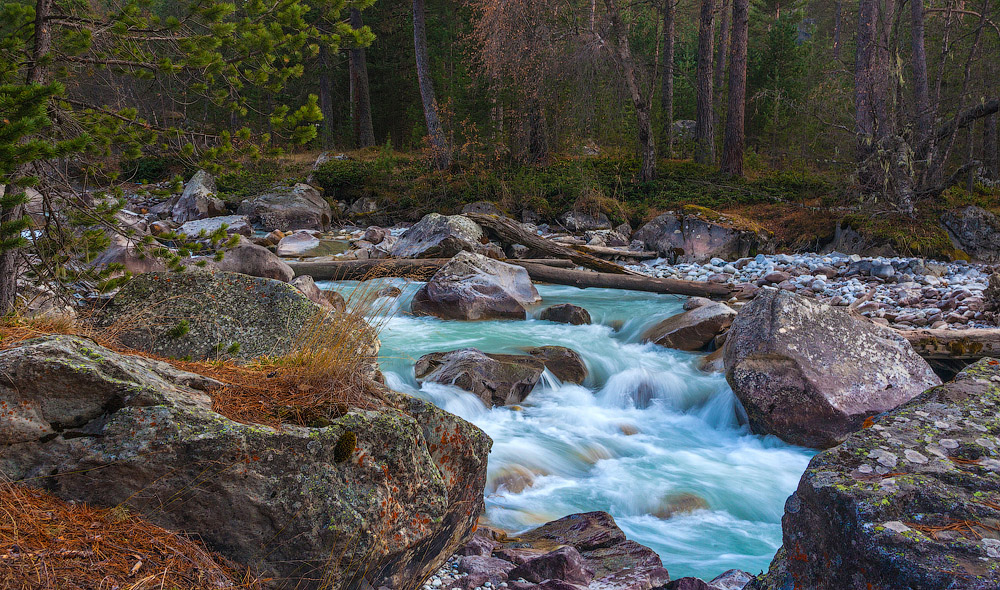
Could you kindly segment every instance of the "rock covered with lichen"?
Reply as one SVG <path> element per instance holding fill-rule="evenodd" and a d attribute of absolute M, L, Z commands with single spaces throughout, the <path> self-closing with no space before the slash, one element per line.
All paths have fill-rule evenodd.
<path fill-rule="evenodd" d="M 781 290 L 766 289 L 742 308 L 730 327 L 723 354 L 727 382 L 745 407 L 752 431 L 764 434 L 774 434 L 787 442 L 815 448 L 825 448 L 838 444 L 850 433 L 858 429 L 866 418 L 900 405 L 940 381 L 931 368 L 913 349 L 906 339 L 891 330 L 852 315 L 844 310 Z"/>
<path fill-rule="evenodd" d="M 120 354 L 78 337 L 52 335 L 0 351 L 0 472 L 14 481 L 43 487 L 64 500 L 83 501 L 98 506 L 121 506 L 163 527 L 197 535 L 215 550 L 274 579 L 275 587 L 316 588 L 383 586 L 407 590 L 438 569 L 467 538 L 482 510 L 490 438 L 476 427 L 424 401 L 384 390 L 385 405 L 367 410 L 352 408 L 320 429 L 283 424 L 281 428 L 235 422 L 213 411 L 211 393 L 222 384 L 154 360 Z"/>
<path fill-rule="evenodd" d="M 783 545 L 768 571 L 750 586 L 756 590 L 802 589 L 817 590 L 871 590 L 930 589 L 996 590 L 1000 583 L 1000 361 L 987 358 L 961 372 L 954 382 L 931 389 L 893 411 L 879 416 L 840 445 L 814 457 L 794 494 L 787 499 L 783 521 Z"/>

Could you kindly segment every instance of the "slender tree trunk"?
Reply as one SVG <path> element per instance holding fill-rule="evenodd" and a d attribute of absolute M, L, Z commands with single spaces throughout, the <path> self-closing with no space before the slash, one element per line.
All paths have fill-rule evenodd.
<path fill-rule="evenodd" d="M 666 139 L 667 153 L 668 157 L 672 154 L 674 139 L 673 127 L 674 107 L 674 71 L 675 49 L 675 22 L 676 0 L 663 0 L 663 19 L 664 23 L 663 38 L 664 47 L 663 64 L 663 69 L 661 77 L 661 105 L 663 124 L 663 134 Z"/>
<path fill-rule="evenodd" d="M 925 45 L 924 7 L 923 0 L 911 0 L 911 59 L 913 74 L 914 100 L 917 145 L 923 143 L 931 134 L 933 123 L 930 104 L 927 61 Z"/>
<path fill-rule="evenodd" d="M 44 59 L 51 49 L 51 31 L 47 23 L 52 7 L 53 0 L 36 0 L 35 9 L 34 34 L 34 41 L 32 55 L 32 64 L 28 71 L 27 83 L 44 84 L 47 74 Z"/>
<path fill-rule="evenodd" d="M 351 75 L 353 98 L 353 116 L 355 140 L 358 147 L 363 148 L 375 145 L 375 138 L 373 128 L 368 75 L 366 61 L 366 53 L 364 48 L 354 48 L 349 51 L 349 63 Z M 350 12 L 349 22 L 352 28 L 360 29 L 363 25 L 360 9 L 352 8 Z"/>
<path fill-rule="evenodd" d="M 714 55 L 713 47 L 714 43 L 714 0 L 702 0 L 701 4 L 697 64 L 697 85 L 695 139 L 697 144 L 695 158 L 696 162 L 710 165 L 715 163 L 713 92 L 713 81 L 712 62 Z"/>
<path fill-rule="evenodd" d="M 548 155 L 548 145 L 544 113 L 539 100 L 535 97 L 530 97 L 527 102 L 528 150 L 528 161 L 533 163 L 544 160 Z"/>
<path fill-rule="evenodd" d="M 835 62 L 840 60 L 841 39 L 842 19 L 842 0 L 836 0 L 834 26 L 833 49 L 833 59 Z"/>
<path fill-rule="evenodd" d="M 656 176 L 656 150 L 655 137 L 652 130 L 651 103 L 645 98 L 641 89 L 635 62 L 631 53 L 627 32 L 621 18 L 619 9 L 615 0 L 604 0 L 611 22 L 611 27 L 615 37 L 615 46 L 616 58 L 621 68 L 636 112 L 638 139 L 641 158 L 641 166 L 638 176 L 638 181 L 645 182 L 653 180 Z"/>
<path fill-rule="evenodd" d="M 322 139 L 324 148 L 328 148 L 332 145 L 333 141 L 335 115 L 334 111 L 332 95 L 332 85 L 333 83 L 331 73 L 332 66 L 328 50 L 325 46 L 321 46 L 319 56 L 320 65 L 318 78 L 319 90 L 319 105 L 324 118 L 322 124 Z"/>
<path fill-rule="evenodd" d="M 722 0 L 721 9 L 721 20 L 719 28 L 719 44 L 716 51 L 714 70 L 714 91 L 716 99 L 721 103 L 725 81 L 725 76 L 726 66 L 729 59 L 729 47 L 731 27 L 730 20 L 731 13 L 730 6 L 730 0 Z M 715 122 L 718 128 L 718 115 Z"/>
<path fill-rule="evenodd" d="M 879 56 L 881 52 L 880 47 L 879 23 L 880 17 L 879 0 L 860 0 L 858 18 L 858 28 L 856 46 L 855 87 L 855 111 L 857 142 L 857 156 L 859 164 L 859 180 L 863 193 L 870 194 L 881 192 L 880 187 L 885 186 L 884 178 L 880 178 L 881 168 L 870 161 L 877 150 L 877 142 L 884 134 L 883 125 L 885 121 L 886 96 L 882 89 L 885 85 L 878 79 L 888 77 L 888 72 L 884 70 Z"/>
<path fill-rule="evenodd" d="M 729 80 L 728 112 L 726 122 L 723 153 L 722 171 L 734 176 L 742 176 L 745 141 L 745 103 L 748 43 L 749 0 L 734 0 L 733 9 L 733 24 L 732 47 Z"/>
<path fill-rule="evenodd" d="M 448 168 L 451 162 L 451 151 L 443 130 L 435 97 L 430 68 L 430 62 L 426 35 L 425 4 L 424 0 L 413 0 L 413 20 L 415 55 L 419 86 L 432 153 L 432 157 L 436 167 L 441 170 Z"/>
<path fill-rule="evenodd" d="M 985 176 L 992 180 L 1000 180 L 1000 154 L 998 154 L 998 115 L 995 113 L 985 118 L 984 124 L 983 157 Z"/>

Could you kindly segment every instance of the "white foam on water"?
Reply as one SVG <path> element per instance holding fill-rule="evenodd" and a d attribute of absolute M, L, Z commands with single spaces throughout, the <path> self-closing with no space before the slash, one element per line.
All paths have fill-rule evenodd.
<path fill-rule="evenodd" d="M 722 376 L 697 370 L 698 355 L 641 343 L 641 333 L 660 320 L 681 311 L 682 298 L 615 290 L 538 286 L 543 303 L 529 311 L 532 319 L 547 305 L 572 302 L 589 310 L 595 324 L 574 326 L 536 320 L 472 322 L 447 321 L 404 315 L 419 284 L 391 279 L 404 293 L 393 305 L 397 311 L 383 328 L 380 361 L 388 386 L 428 400 L 482 428 L 494 441 L 488 467 L 486 518 L 493 524 L 516 533 L 568 514 L 596 510 L 609 511 L 630 538 L 657 550 L 673 578 L 691 575 L 709 579 L 732 567 L 756 573 L 766 569 L 781 541 L 780 520 L 785 499 L 793 491 L 813 452 L 749 433 L 738 402 Z M 515 353 L 540 345 L 563 345 L 579 352 L 591 372 L 583 385 L 561 383 L 547 371 L 520 408 L 487 408 L 476 396 L 449 385 L 416 382 L 412 364 L 423 354 L 472 346 L 487 352 Z M 322 283 L 348 294 L 354 283 Z"/>

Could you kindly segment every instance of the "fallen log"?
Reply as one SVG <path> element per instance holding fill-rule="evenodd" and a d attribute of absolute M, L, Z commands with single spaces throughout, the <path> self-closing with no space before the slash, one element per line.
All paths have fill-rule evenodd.
<path fill-rule="evenodd" d="M 581 288 L 600 288 L 623 289 L 655 293 L 705 297 L 717 299 L 731 297 L 739 289 L 731 285 L 649 277 L 641 275 L 626 275 L 577 270 L 572 262 L 567 260 L 529 259 L 523 260 L 509 259 L 504 262 L 523 266 L 533 281 L 573 286 Z M 365 260 L 288 261 L 296 276 L 309 275 L 315 280 L 369 280 L 375 278 L 397 277 L 424 280 L 430 278 L 449 259 L 377 259 Z"/>
<path fill-rule="evenodd" d="M 973 361 L 986 357 L 995 357 L 1000 358 L 1000 329 L 922 329 L 918 330 L 897 330 L 906 338 L 917 353 L 926 359 L 939 360 L 954 360 Z"/>
<path fill-rule="evenodd" d="M 315 280 L 364 280 L 389 277 L 410 278 L 416 280 L 426 280 L 451 259 L 380 259 L 358 260 L 325 260 L 299 261 L 285 260 L 297 276 L 308 275 Z M 569 268 L 575 266 L 572 261 L 564 260 L 533 259 L 523 261 L 542 266 L 558 266 Z M 516 263 L 522 261 L 508 260 L 507 262 Z"/>
<path fill-rule="evenodd" d="M 568 259 L 581 266 L 606 273 L 642 276 L 619 265 L 596 257 L 592 255 L 566 247 L 527 231 L 518 223 L 509 218 L 493 215 L 473 213 L 465 213 L 466 216 L 482 226 L 492 231 L 509 244 L 521 244 L 537 252 L 556 258 Z"/>
<path fill-rule="evenodd" d="M 659 256 L 656 252 L 646 251 L 633 251 L 611 247 L 583 245 L 579 245 L 572 248 L 582 252 L 599 256 L 618 256 L 637 259 L 654 259 Z"/>
<path fill-rule="evenodd" d="M 602 288 L 621 289 L 656 293 L 703 297 L 718 299 L 731 297 L 739 288 L 726 284 L 649 277 L 642 275 L 625 275 L 567 269 L 544 266 L 525 261 L 507 261 L 519 264 L 525 268 L 533 281 L 544 282 L 587 288 Z"/>

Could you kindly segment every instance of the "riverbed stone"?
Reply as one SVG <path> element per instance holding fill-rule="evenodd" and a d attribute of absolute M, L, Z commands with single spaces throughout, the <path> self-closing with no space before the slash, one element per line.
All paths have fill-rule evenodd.
<path fill-rule="evenodd" d="M 462 215 L 445 216 L 437 213 L 431 213 L 426 215 L 417 223 L 403 233 L 390 252 L 392 257 L 401 258 L 450 258 L 462 251 L 479 252 L 487 251 L 484 245 L 486 240 L 484 231 L 477 223 Z"/>
<path fill-rule="evenodd" d="M 642 336 L 643 342 L 652 342 L 665 347 L 688 351 L 696 351 L 703 350 L 711 344 L 717 336 L 729 328 L 738 313 L 725 303 L 710 302 L 667 318 L 646 331 Z"/>
<path fill-rule="evenodd" d="M 494 260 L 478 254 L 463 251 L 459 253 L 437 271 L 432 277 L 415 295 L 412 301 L 411 310 L 415 315 L 431 315 L 446 319 L 476 320 L 499 319 L 525 319 L 527 314 L 525 306 L 538 302 L 541 298 L 533 285 L 527 272 L 524 268 Z"/>
<path fill-rule="evenodd" d="M 589 312 L 585 309 L 579 306 L 571 304 L 558 304 L 549 307 L 543 310 L 538 318 L 542 320 L 573 325 L 584 325 L 591 324 L 592 320 Z"/>
<path fill-rule="evenodd" d="M 754 590 L 777 590 L 795 587 L 816 590 L 895 590 L 905 588 L 991 590 L 1000 587 L 1000 456 L 997 447 L 1000 424 L 996 410 L 1000 407 L 1000 361 L 984 359 L 962 371 L 953 382 L 930 389 L 896 409 L 874 418 L 868 427 L 852 434 L 840 445 L 813 457 L 795 492 L 787 501 L 782 521 L 783 545 L 767 573 L 750 584 Z M 891 468 L 882 459 L 890 454 L 898 459 Z"/>
<path fill-rule="evenodd" d="M 216 188 L 214 177 L 209 173 L 203 170 L 198 170 L 185 186 L 181 196 L 173 205 L 171 211 L 171 217 L 176 223 L 183 224 L 190 221 L 224 215 L 226 211 L 224 202 L 215 196 Z"/>
<path fill-rule="evenodd" d="M 473 348 L 467 348 L 446 352 L 430 353 L 419 358 L 414 367 L 415 376 L 419 380 L 452 385 L 475 394 L 489 407 L 512 405 L 522 402 L 536 385 L 545 367 L 542 360 L 526 355 L 488 354 Z"/>
<path fill-rule="evenodd" d="M 575 351 L 566 347 L 550 345 L 526 349 L 529 355 L 542 361 L 543 365 L 557 378 L 564 383 L 582 384 L 586 379 L 588 372 L 587 367 L 581 356 Z"/>
<path fill-rule="evenodd" d="M 540 583 L 546 580 L 557 580 L 574 584 L 588 585 L 594 576 L 594 572 L 588 568 L 584 559 L 577 549 L 571 546 L 565 546 L 528 560 L 509 572 L 509 576 L 516 579 L 522 578 L 535 583 Z"/>
<path fill-rule="evenodd" d="M 244 201 L 239 205 L 238 213 L 247 216 L 266 230 L 289 230 L 308 229 L 322 231 L 329 229 L 332 216 L 331 207 L 316 188 L 304 183 L 298 183 L 291 187 L 276 187 L 263 194 Z"/>
<path fill-rule="evenodd" d="M 291 281 L 294 276 L 294 272 L 289 265 L 282 260 L 275 254 L 266 248 L 252 243 L 244 237 L 240 236 L 235 246 L 225 249 L 221 260 L 216 260 L 214 256 L 196 257 L 193 262 L 203 261 L 208 268 L 220 271 L 244 274 L 251 276 L 287 282 Z"/>
<path fill-rule="evenodd" d="M 730 327 L 724 350 L 724 361 L 727 380 L 747 412 L 753 432 L 775 435 L 789 443 L 818 448 L 826 448 L 840 443 L 869 417 L 896 407 L 940 381 L 931 368 L 912 348 L 906 339 L 892 330 L 853 316 L 847 311 L 781 290 L 765 289 L 742 308 Z"/>
<path fill-rule="evenodd" d="M 248 217 L 240 215 L 224 215 L 220 216 L 189 221 L 177 228 L 176 232 L 190 239 L 202 237 L 208 237 L 225 226 L 224 232 L 228 235 L 237 234 L 250 237 L 254 231 Z"/>
<path fill-rule="evenodd" d="M 282 238 L 276 247 L 275 254 L 280 257 L 294 257 L 308 255 L 310 251 L 314 250 L 320 246 L 320 239 L 308 231 L 298 231 Z"/>
<path fill-rule="evenodd" d="M 182 273 L 152 272 L 137 276 L 124 286 L 101 312 L 98 322 L 103 326 L 112 326 L 120 342 L 127 347 L 171 358 L 205 359 L 226 356 L 247 359 L 284 354 L 290 351 L 294 341 L 302 327 L 321 318 L 325 311 L 294 287 L 279 281 L 226 272 L 191 271 Z"/>
<path fill-rule="evenodd" d="M 483 509 L 482 492 L 491 440 L 480 429 L 423 401 L 386 390 L 379 395 L 387 401 L 381 409 L 351 410 L 322 429 L 287 425 L 279 428 L 236 422 L 213 411 L 211 393 L 222 385 L 211 379 L 181 371 L 161 361 L 117 353 L 80 337 L 49 336 L 0 351 L 0 405 L 11 410 L 0 415 L 0 471 L 11 480 L 41 487 L 64 500 L 125 509 L 163 527 L 196 535 L 214 550 L 273 579 L 274 587 L 339 589 L 386 586 L 403 590 L 417 590 L 419 581 L 436 571 L 467 537 Z M 354 444 L 344 454 L 339 443 L 349 435 Z"/>

